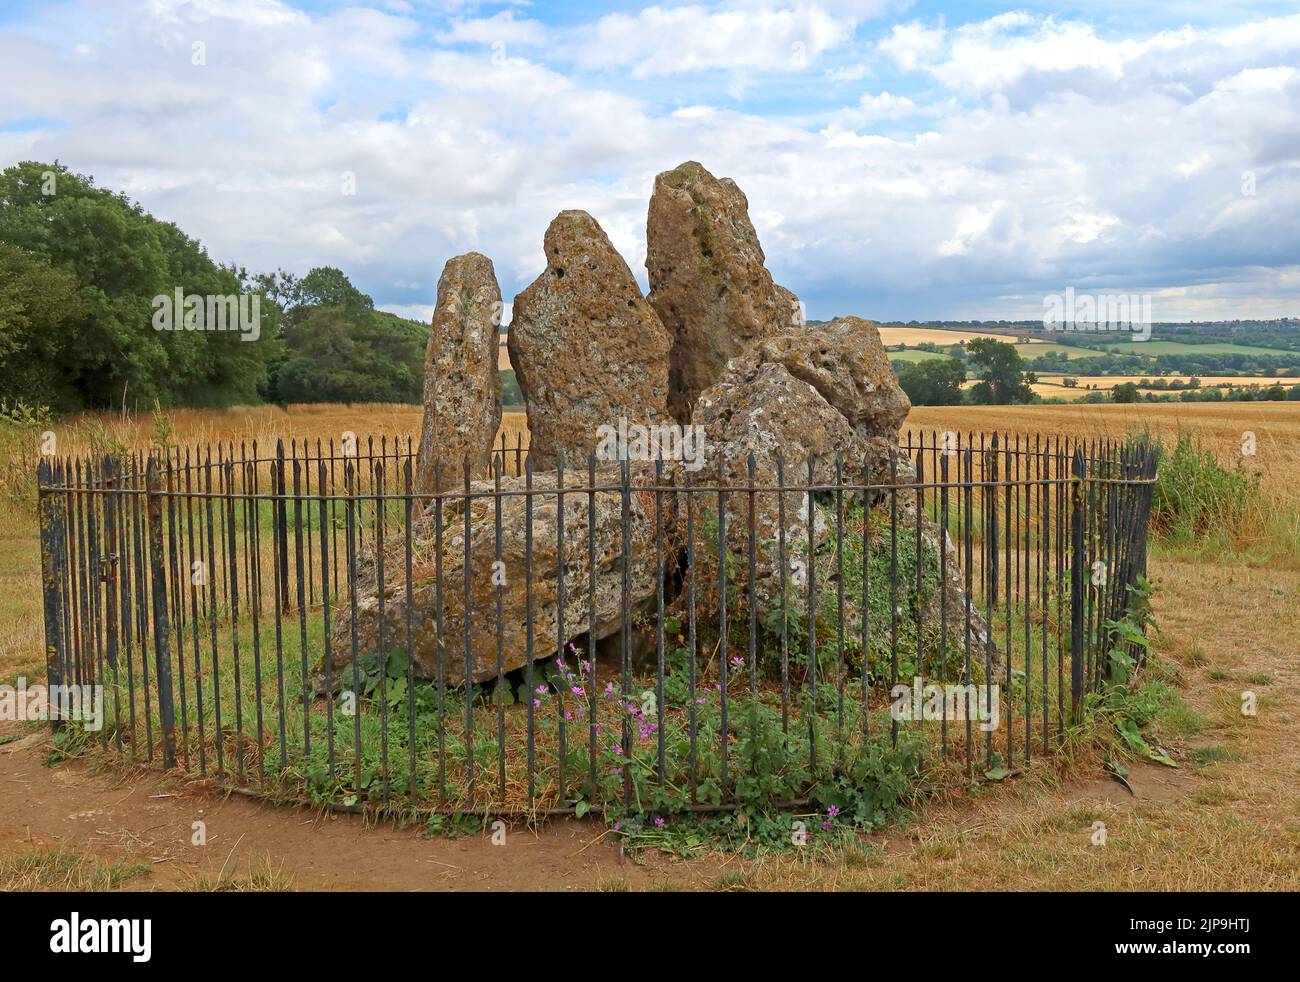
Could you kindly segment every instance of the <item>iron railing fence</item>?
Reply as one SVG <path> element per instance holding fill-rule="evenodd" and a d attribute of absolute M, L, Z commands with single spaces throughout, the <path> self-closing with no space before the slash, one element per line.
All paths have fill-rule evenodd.
<path fill-rule="evenodd" d="M 80 740 L 135 763 L 176 767 L 234 788 L 353 808 L 373 801 L 435 811 L 511 814 L 728 808 L 760 799 L 802 801 L 817 783 L 864 774 L 858 763 L 909 741 L 964 769 L 1017 768 L 1053 751 L 1108 675 L 1131 590 L 1145 572 L 1147 527 L 1158 456 L 1154 448 L 1050 437 L 908 432 L 899 444 L 916 471 L 874 485 L 860 463 L 812 461 L 800 473 L 724 486 L 691 483 L 690 472 L 625 462 L 535 473 L 522 442 L 496 448 L 490 476 L 431 496 L 415 491 L 412 442 L 279 443 L 272 454 L 231 443 L 117 457 L 42 460 L 38 477 L 49 685 L 102 687 L 102 727 L 77 726 Z"/>

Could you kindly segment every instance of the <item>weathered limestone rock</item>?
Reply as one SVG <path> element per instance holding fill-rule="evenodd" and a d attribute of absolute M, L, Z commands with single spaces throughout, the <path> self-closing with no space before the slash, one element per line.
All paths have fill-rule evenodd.
<path fill-rule="evenodd" d="M 783 311 L 783 329 L 788 330 L 792 328 L 807 326 L 801 300 L 790 290 L 777 283 L 774 288 L 777 294 L 780 309 Z"/>
<path fill-rule="evenodd" d="M 474 251 L 448 260 L 440 279 L 424 367 L 423 418 L 417 463 L 416 488 L 423 494 L 463 485 L 464 460 L 468 457 L 476 474 L 482 474 L 490 465 L 490 453 L 501 422 L 502 388 L 497 366 L 498 334 L 501 312 L 501 296 L 490 259 Z M 435 480 L 435 465 L 440 460 L 441 488 Z"/>
<path fill-rule="evenodd" d="M 860 475 L 862 464 L 876 452 L 810 384 L 794 377 L 781 363 L 763 361 L 758 351 L 733 361 L 719 382 L 702 393 L 696 404 L 693 423 L 704 427 L 704 468 L 690 479 L 692 484 L 743 487 L 749 484 L 749 457 L 754 455 L 754 485 L 776 487 L 780 458 L 785 486 L 809 485 L 809 461 L 813 461 L 812 483 L 834 483 L 837 455 Z M 788 580 L 806 573 L 809 550 L 824 541 L 828 531 L 805 491 L 778 492 L 762 491 L 755 494 L 756 594 L 763 613 L 780 594 L 781 543 L 783 534 Z M 727 496 L 728 541 L 731 548 L 748 549 L 749 494 L 739 490 Z M 862 481 L 851 469 L 845 471 L 845 483 Z M 809 535 L 810 513 L 815 524 Z"/>
<path fill-rule="evenodd" d="M 887 437 L 894 440 L 911 407 L 910 402 L 898 383 L 874 323 L 855 317 L 842 317 L 828 323 L 789 330 L 761 340 L 756 348 L 762 360 L 781 364 L 795 377 L 811 385 L 864 439 Z"/>
<path fill-rule="evenodd" d="M 669 408 L 678 421 L 687 422 L 697 396 L 720 378 L 728 361 L 753 342 L 792 325 L 798 314 L 797 298 L 789 291 L 775 285 L 764 263 L 764 254 L 748 214 L 748 201 L 734 180 L 716 178 L 697 162 L 689 161 L 656 177 L 647 220 L 647 267 L 651 288 L 649 300 L 672 337 Z"/>
<path fill-rule="evenodd" d="M 824 325 L 794 327 L 759 339 L 750 351 L 730 362 L 719 381 L 700 396 L 692 422 L 705 426 L 706 464 L 698 482 L 747 483 L 747 458 L 753 452 L 759 483 L 776 482 L 776 457 L 783 456 L 786 484 L 808 483 L 808 459 L 816 458 L 815 483 L 833 482 L 836 454 L 843 458 L 845 483 L 862 483 L 867 472 L 873 485 L 891 482 L 890 460 L 897 454 L 897 432 L 911 406 L 896 380 L 874 324 L 857 318 L 842 318 Z M 900 473 L 904 478 L 912 471 L 903 457 Z"/>
<path fill-rule="evenodd" d="M 588 453 L 596 448 L 598 426 L 618 426 L 620 417 L 643 426 L 668 420 L 666 405 L 670 337 L 650 304 L 643 298 L 631 272 L 596 221 L 587 212 L 572 210 L 558 214 L 545 233 L 546 270 L 515 299 L 507 348 L 527 405 L 531 455 L 538 470 L 554 469 L 556 451 L 564 452 L 567 468 L 584 467 Z"/>
<path fill-rule="evenodd" d="M 835 485 L 837 455 L 842 462 L 844 484 L 895 486 L 899 536 L 910 546 L 918 520 L 915 490 L 904 486 L 918 483 L 916 469 L 897 445 L 897 429 L 910 407 L 893 374 L 874 326 L 853 317 L 826 325 L 795 330 L 759 341 L 750 352 L 730 362 L 720 381 L 700 395 L 693 420 L 705 430 L 705 467 L 691 483 L 743 487 L 749 483 L 748 456 L 754 455 L 754 483 L 765 488 L 777 484 L 777 457 L 783 459 L 785 486 Z M 831 536 L 834 517 L 833 492 L 806 493 L 761 491 L 755 494 L 755 594 L 761 620 L 781 598 L 781 562 L 784 555 L 787 597 L 798 598 L 813 564 L 808 557 Z M 917 610 L 902 613 L 935 634 L 943 616 L 950 646 L 964 644 L 966 624 L 965 593 L 957 549 L 945 533 L 923 513 L 919 515 L 925 566 L 936 586 L 918 590 Z M 737 490 L 727 498 L 728 548 L 743 557 L 748 549 L 749 495 Z M 972 609 L 970 619 L 973 659 L 982 666 L 987 655 L 996 667 L 1002 661 L 979 611 Z M 845 611 L 849 637 L 860 634 L 859 597 L 848 596 Z M 866 505 L 883 513 L 886 530 L 891 493 L 875 491 Z M 832 578 L 834 557 L 824 552 L 815 564 L 823 586 Z M 851 491 L 846 496 L 846 509 L 861 496 Z M 703 576 L 713 576 L 706 558 Z M 705 513 L 716 521 L 716 505 Z"/>
<path fill-rule="evenodd" d="M 507 673 L 527 663 L 528 576 L 525 562 L 528 514 L 525 478 L 503 479 L 500 567 L 493 567 L 498 555 L 491 482 L 471 484 L 470 525 L 467 546 L 464 497 L 452 494 L 443 499 L 441 556 L 443 644 L 439 666 L 436 514 L 430 508 L 414 522 L 413 601 L 414 652 L 418 677 L 458 684 L 466 679 L 466 626 L 468 622 L 470 675 L 476 683 L 498 676 L 496 604 L 500 592 L 503 613 L 500 624 L 503 668 Z M 630 497 L 630 549 L 624 549 L 620 491 L 598 491 L 590 512 L 584 476 L 566 471 L 563 501 L 564 531 L 562 554 L 559 545 L 559 497 L 555 472 L 534 474 L 532 501 L 532 605 L 535 661 L 541 661 L 590 629 L 592 643 L 620 630 L 623 565 L 629 564 L 629 605 L 633 610 L 655 596 L 658 573 L 655 562 L 655 495 L 633 493 Z M 404 540 L 400 539 L 385 553 L 383 639 L 381 646 L 378 579 L 375 565 L 367 564 L 355 622 L 360 653 L 406 648 L 406 592 Z M 346 606 L 331 636 L 334 683 L 351 662 L 353 621 Z M 597 487 L 619 485 L 619 468 L 606 466 L 597 471 Z M 595 555 L 595 623 L 591 625 L 590 557 Z M 665 495 L 663 526 L 671 524 L 671 495 Z M 563 570 L 563 631 L 560 626 L 559 570 Z M 595 550 L 589 554 L 588 528 L 595 528 Z M 641 472 L 633 480 L 647 484 L 653 477 Z M 468 606 L 464 595 L 467 565 L 470 585 Z"/>

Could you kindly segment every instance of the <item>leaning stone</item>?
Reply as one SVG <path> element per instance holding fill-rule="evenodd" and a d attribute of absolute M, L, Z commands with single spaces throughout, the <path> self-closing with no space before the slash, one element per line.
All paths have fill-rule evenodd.
<path fill-rule="evenodd" d="M 633 491 L 629 496 L 629 535 L 625 549 L 619 467 L 598 469 L 596 490 L 591 508 L 584 474 L 565 471 L 563 551 L 559 538 L 560 502 L 555 471 L 533 475 L 533 492 L 526 495 L 527 477 L 502 480 L 499 564 L 493 484 L 472 483 L 467 539 L 464 495 L 448 494 L 442 500 L 442 537 L 439 549 L 436 508 L 428 508 L 413 524 L 412 616 L 416 672 L 419 678 L 464 683 L 468 648 L 469 677 L 478 683 L 524 666 L 528 659 L 527 615 L 531 596 L 534 660 L 539 662 L 586 634 L 589 646 L 618 631 L 622 625 L 623 571 L 626 564 L 629 581 L 627 603 L 633 611 L 655 597 L 657 588 L 655 495 Z M 332 661 L 335 683 L 350 665 L 354 628 L 360 653 L 406 649 L 407 613 L 404 540 L 385 551 L 384 614 L 381 622 L 377 568 L 368 565 L 354 622 L 347 604 L 332 634 Z M 672 495 L 664 495 L 663 528 L 671 526 Z M 652 472 L 635 472 L 631 480 L 642 485 L 652 482 Z M 527 571 L 530 499 L 532 575 Z M 441 555 L 441 602 L 439 602 L 437 556 Z M 563 574 L 563 603 L 560 598 L 560 570 Z M 594 557 L 595 591 L 590 590 Z M 464 589 L 469 568 L 468 604 Z M 498 664 L 498 626 L 502 660 Z M 498 625 L 497 600 L 503 607 Z M 441 613 L 442 643 L 437 632 Z"/>
<path fill-rule="evenodd" d="M 919 518 L 928 572 L 944 587 L 924 594 L 919 620 L 925 625 L 947 624 L 950 644 L 965 642 L 966 593 L 953 541 L 916 506 L 917 471 L 897 443 L 898 400 L 906 397 L 873 370 L 885 356 L 863 341 L 861 323 L 838 323 L 823 334 L 815 328 L 760 343 L 749 353 L 732 361 L 719 382 L 700 396 L 693 421 L 704 427 L 704 467 L 691 484 L 734 488 L 727 496 L 727 548 L 747 573 L 750 510 L 749 459 L 754 456 L 754 486 L 770 489 L 778 483 L 777 460 L 783 461 L 785 487 L 820 486 L 819 492 L 761 490 L 753 494 L 755 554 L 754 593 L 760 622 L 782 605 L 782 560 L 787 607 L 801 610 L 808 577 L 814 574 L 825 587 L 835 572 L 824 546 L 831 540 L 835 518 L 834 487 L 838 483 L 877 488 L 864 501 L 858 492 L 845 492 L 845 509 L 861 504 L 887 527 L 890 510 L 896 510 L 899 536 L 913 536 Z M 1002 661 L 982 616 L 973 607 L 970 613 L 973 658 L 982 666 L 987 656 L 996 668 Z M 859 598 L 846 597 L 846 624 L 850 637 L 860 632 Z M 698 555 L 697 568 L 704 583 L 716 580 L 716 555 Z M 706 527 L 718 523 L 717 503 L 706 499 L 697 508 Z"/>
<path fill-rule="evenodd" d="M 742 489 L 751 483 L 749 464 L 754 457 L 753 485 L 774 489 L 780 480 L 788 487 L 807 486 L 811 484 L 834 483 L 837 457 L 845 463 L 845 482 L 860 482 L 861 468 L 874 451 L 811 385 L 792 376 L 782 364 L 763 361 L 754 354 L 733 361 L 720 381 L 700 395 L 692 422 L 704 429 L 704 465 L 689 481 L 698 486 L 725 486 L 737 489 L 727 496 L 728 545 L 732 549 L 747 550 L 749 519 L 749 495 Z M 756 596 L 764 612 L 780 594 L 783 539 L 787 582 L 807 573 L 809 553 L 825 540 L 827 531 L 806 490 L 780 493 L 767 489 L 753 495 L 756 550 Z M 716 501 L 700 506 L 716 522 Z M 872 472 L 880 475 L 886 463 L 877 461 Z"/>

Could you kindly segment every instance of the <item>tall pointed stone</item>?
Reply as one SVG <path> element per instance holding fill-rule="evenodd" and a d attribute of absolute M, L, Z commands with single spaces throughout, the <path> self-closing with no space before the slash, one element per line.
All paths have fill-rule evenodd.
<path fill-rule="evenodd" d="M 752 343 L 798 322 L 798 301 L 791 292 L 775 284 L 764 264 L 764 254 L 748 214 L 748 200 L 733 180 L 715 177 L 700 164 L 691 160 L 656 177 L 647 220 L 647 267 L 650 285 L 649 301 L 671 335 L 669 409 L 680 423 L 688 421 L 696 397 L 720 378 L 727 362 Z"/>
<path fill-rule="evenodd" d="M 468 457 L 478 478 L 490 467 L 490 453 L 501 422 L 502 387 L 497 367 L 501 297 L 491 261 L 485 256 L 473 252 L 449 259 L 440 278 L 424 368 L 423 415 L 416 479 L 417 491 L 428 493 L 462 485 L 464 460 Z M 435 481 L 435 463 L 441 460 L 441 488 Z"/>
<path fill-rule="evenodd" d="M 515 299 L 508 341 L 510 358 L 527 406 L 531 457 L 537 470 L 554 469 L 557 451 L 563 451 L 568 468 L 583 467 L 589 452 L 598 448 L 600 426 L 618 427 L 620 420 L 646 426 L 668 421 L 666 402 L 670 337 L 653 309 L 643 296 L 629 268 L 593 217 L 579 209 L 561 212 L 548 227 L 544 242 L 547 266 L 544 272 Z"/>

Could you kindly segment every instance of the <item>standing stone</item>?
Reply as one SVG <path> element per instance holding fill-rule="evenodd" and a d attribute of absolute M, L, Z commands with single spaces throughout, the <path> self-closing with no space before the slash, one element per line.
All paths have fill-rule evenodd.
<path fill-rule="evenodd" d="M 464 460 L 468 457 L 478 477 L 489 468 L 491 450 L 501 422 L 502 387 L 497 367 L 501 297 L 491 261 L 485 256 L 473 252 L 449 259 L 440 278 L 424 368 L 423 391 L 423 419 L 417 465 L 416 488 L 424 494 L 462 486 Z M 435 480 L 435 463 L 441 460 L 441 487 Z"/>
<path fill-rule="evenodd" d="M 753 342 L 789 326 L 798 319 L 798 301 L 791 292 L 776 285 L 764 264 L 764 254 L 748 214 L 748 200 L 735 182 L 727 178 L 717 179 L 697 162 L 690 161 L 657 176 L 648 213 L 646 264 L 651 285 L 649 300 L 673 338 L 668 407 L 679 422 L 687 422 L 698 394 L 718 380 L 728 361 Z"/>
<path fill-rule="evenodd" d="M 527 406 L 530 452 L 538 471 L 555 467 L 556 452 L 564 452 L 567 469 L 582 468 L 589 452 L 597 448 L 599 426 L 619 427 L 620 418 L 644 427 L 668 421 L 666 406 L 670 336 L 642 294 L 631 272 L 598 223 L 583 210 L 567 210 L 556 216 L 545 234 L 546 270 L 515 299 L 508 343 L 510 358 Z"/>

